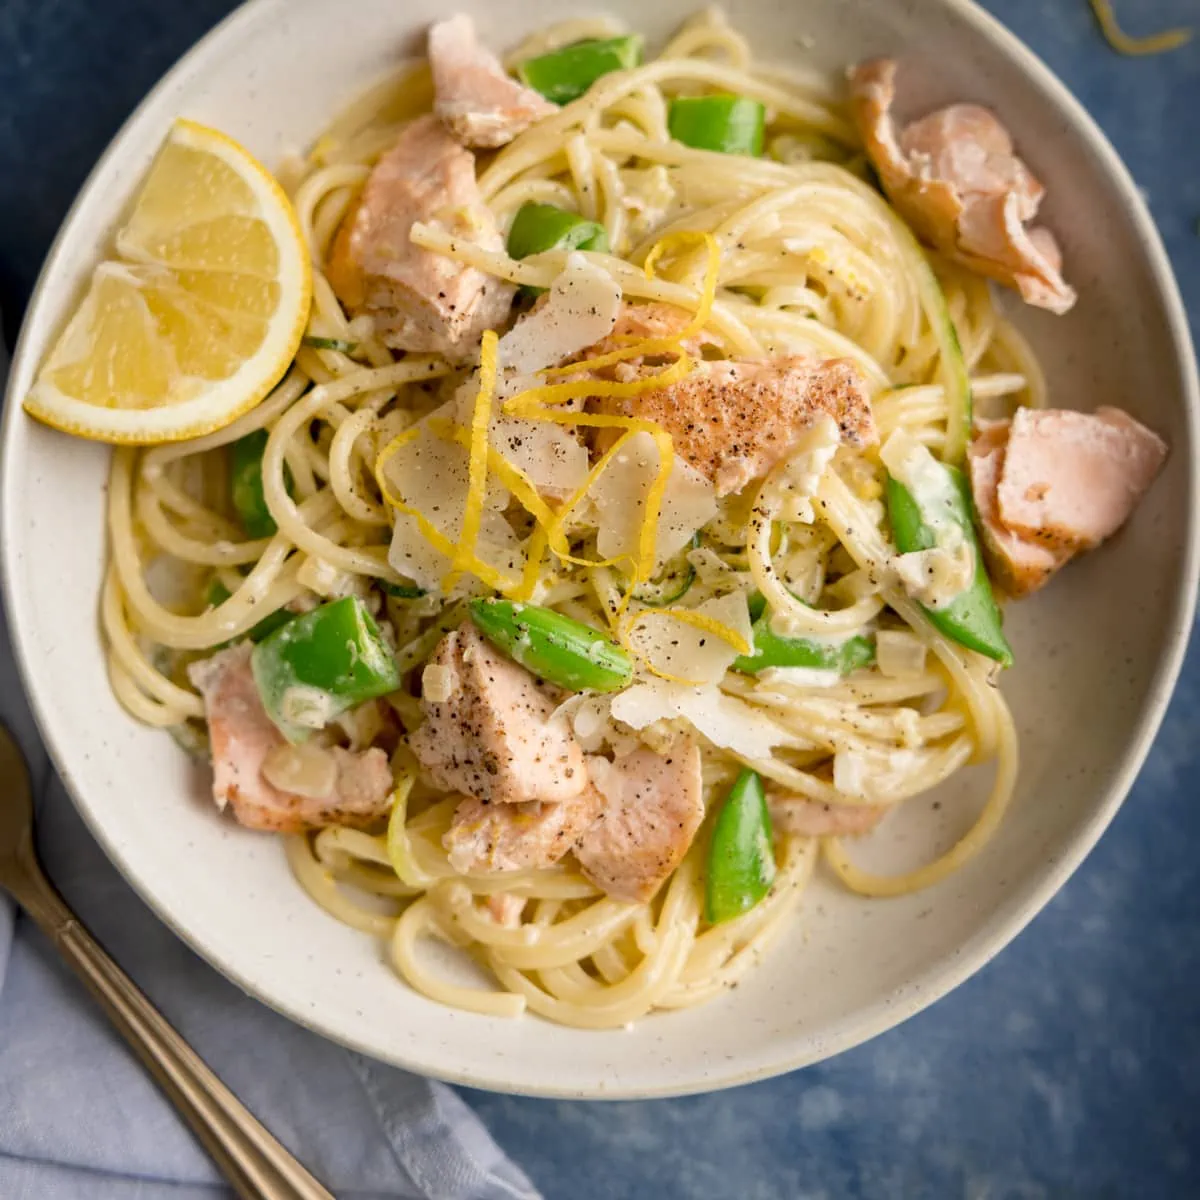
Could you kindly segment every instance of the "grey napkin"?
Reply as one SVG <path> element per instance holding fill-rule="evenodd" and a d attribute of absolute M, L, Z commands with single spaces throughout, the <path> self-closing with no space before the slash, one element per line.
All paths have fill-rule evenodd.
<path fill-rule="evenodd" d="M 186 948 L 123 882 L 88 833 L 51 769 L 25 702 L 0 613 L 0 716 L 22 743 L 37 788 L 39 845 L 48 872 L 83 921 L 240 1099 L 340 1198 L 399 1197 L 435 1200 L 538 1200 L 538 1193 L 520 1169 L 507 1160 L 470 1109 L 450 1088 L 371 1061 L 296 1026 L 245 995 Z M 0 1198 L 13 1200 L 209 1200 L 230 1194 L 204 1152 L 40 933 L 0 897 Z M 0 357 L 0 390 L 7 365 Z"/>

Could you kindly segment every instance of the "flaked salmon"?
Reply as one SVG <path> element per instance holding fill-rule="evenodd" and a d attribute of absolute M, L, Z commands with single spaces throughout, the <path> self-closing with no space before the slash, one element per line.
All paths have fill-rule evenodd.
<path fill-rule="evenodd" d="M 1119 409 L 1104 406 L 1094 413 L 1020 408 L 1011 421 L 1004 464 L 997 486 L 998 517 L 1008 529 L 1053 547 L 1075 551 L 1095 548 L 1123 525 L 1165 461 L 1169 448 L 1159 436 Z"/>
<path fill-rule="evenodd" d="M 1169 448 L 1159 436 L 1118 408 L 1102 407 L 1094 413 L 1047 409 L 1019 408 L 1011 421 L 983 422 L 968 451 L 973 496 L 980 519 L 989 566 L 998 582 L 1015 597 L 1035 591 L 1076 554 L 1096 547 L 1125 523 L 1163 465 Z"/>
<path fill-rule="evenodd" d="M 852 114 L 870 159 L 891 202 L 922 239 L 969 268 L 1017 289 L 1027 303 L 1061 314 L 1072 308 L 1077 295 L 1061 276 L 1062 256 L 1055 238 L 1047 228 L 1028 225 L 1036 217 L 1045 189 L 1015 152 L 1009 132 L 989 109 L 969 104 L 951 105 L 910 124 L 898 136 L 891 111 L 895 95 L 896 61 L 877 58 L 859 65 L 850 72 Z"/>
<path fill-rule="evenodd" d="M 602 802 L 594 788 L 588 787 L 571 799 L 557 802 L 494 803 L 468 798 L 459 805 L 443 841 L 452 866 L 459 872 L 504 871 L 543 868 L 554 864 L 566 854 L 595 819 Z"/>
<path fill-rule="evenodd" d="M 255 829 L 292 833 L 333 824 L 363 827 L 374 823 L 388 812 L 393 781 L 386 753 L 378 747 L 355 753 L 337 746 L 327 751 L 333 762 L 332 785 L 326 795 L 308 796 L 277 789 L 263 776 L 263 766 L 271 752 L 286 745 L 286 739 L 270 719 L 261 702 L 250 666 L 251 643 L 245 641 L 192 665 L 188 674 L 204 699 L 212 751 L 214 800 L 220 809 L 229 807 L 240 824 Z"/>
<path fill-rule="evenodd" d="M 608 336 L 582 353 L 581 358 L 598 358 L 618 349 L 623 349 L 637 341 L 649 339 L 669 339 L 676 340 L 692 319 L 692 315 L 684 310 L 668 304 L 657 302 L 631 304 L 626 302 L 622 304 L 616 323 Z M 702 332 L 683 339 L 679 344 L 691 355 L 699 357 L 705 344 L 711 344 L 711 338 Z"/>
<path fill-rule="evenodd" d="M 854 836 L 869 833 L 876 827 L 888 810 L 886 806 L 825 803 L 796 795 L 768 789 L 768 804 L 773 827 L 776 831 L 796 836 L 814 837 L 833 836 Z"/>
<path fill-rule="evenodd" d="M 996 492 L 1005 460 L 1009 430 L 1008 421 L 980 422 L 967 452 L 969 476 L 990 577 L 1012 598 L 1021 598 L 1040 588 L 1072 556 L 1069 551 L 1056 550 L 1009 530 L 999 519 Z"/>
<path fill-rule="evenodd" d="M 473 356 L 485 330 L 502 326 L 509 314 L 515 289 L 507 282 L 413 244 L 410 237 L 413 224 L 421 221 L 490 250 L 502 250 L 502 237 L 489 208 L 483 203 L 476 181 L 473 155 L 456 142 L 439 120 L 431 115 L 414 120 L 374 168 L 358 201 L 342 222 L 328 258 L 327 276 L 339 299 L 353 313 L 370 314 L 383 341 L 394 349 L 440 353 L 455 361 Z"/>
<path fill-rule="evenodd" d="M 506 144 L 540 118 L 558 111 L 555 105 L 507 75 L 497 57 L 479 42 L 472 19 L 465 14 L 459 14 L 432 26 L 429 33 L 428 50 L 435 91 L 434 109 L 437 116 L 460 143 L 470 147 L 495 148 Z"/>
<path fill-rule="evenodd" d="M 589 781 L 584 756 L 565 718 L 555 716 L 556 699 L 530 672 L 492 647 L 469 621 L 441 640 L 429 663 L 444 669 L 446 699 L 421 698 L 425 721 L 409 738 L 412 749 L 435 786 L 494 804 L 569 801 L 585 790 Z"/>
<path fill-rule="evenodd" d="M 612 897 L 642 902 L 649 900 L 682 862 L 704 817 L 700 752 L 696 743 L 689 738 L 680 738 L 663 754 L 642 747 L 611 762 L 596 757 L 588 764 L 593 783 L 603 799 L 599 814 L 581 838 L 575 852 L 585 875 Z"/>
<path fill-rule="evenodd" d="M 718 497 L 737 492 L 790 456 L 819 417 L 826 414 L 836 422 L 842 440 L 857 447 L 872 444 L 877 437 L 865 380 L 851 360 L 793 356 L 758 363 L 727 360 L 697 362 L 692 372 L 681 381 L 627 398 L 599 398 L 591 404 L 597 411 L 647 419 L 660 425 L 672 436 L 675 453 L 713 483 Z M 598 446 L 610 444 L 609 439 L 599 439 Z"/>

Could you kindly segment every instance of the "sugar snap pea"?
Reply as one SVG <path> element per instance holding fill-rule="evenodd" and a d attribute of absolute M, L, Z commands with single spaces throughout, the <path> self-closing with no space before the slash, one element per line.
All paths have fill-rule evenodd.
<path fill-rule="evenodd" d="M 470 618 L 484 636 L 510 657 L 540 678 L 571 691 L 612 692 L 626 686 L 632 677 L 633 666 L 630 657 L 619 644 L 600 631 L 548 608 L 502 600 L 474 599 L 469 604 Z"/>
<path fill-rule="evenodd" d="M 771 821 L 762 780 L 754 770 L 746 769 L 741 772 L 718 813 L 714 826 L 706 880 L 706 917 L 710 923 L 716 924 L 735 918 L 758 904 L 769 891 L 776 873 Z"/>

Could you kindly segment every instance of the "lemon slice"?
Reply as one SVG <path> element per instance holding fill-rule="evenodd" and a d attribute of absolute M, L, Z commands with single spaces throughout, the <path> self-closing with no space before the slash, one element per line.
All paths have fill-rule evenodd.
<path fill-rule="evenodd" d="M 116 237 L 115 256 L 97 266 L 87 293 L 43 365 L 24 405 L 33 416 L 67 433 L 108 442 L 151 444 L 197 436 L 225 426 L 260 401 L 287 371 L 308 321 L 312 287 L 310 257 L 293 209 L 269 171 L 241 146 L 220 132 L 179 119 L 155 159 L 129 221 Z"/>

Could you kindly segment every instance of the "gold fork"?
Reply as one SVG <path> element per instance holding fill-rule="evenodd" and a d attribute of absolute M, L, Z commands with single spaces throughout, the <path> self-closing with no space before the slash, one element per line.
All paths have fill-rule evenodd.
<path fill-rule="evenodd" d="M 4 783 L 0 806 L 0 887 L 7 891 L 43 931 L 100 1004 L 210 1154 L 240 1197 L 250 1200 L 335 1200 L 330 1193 L 272 1136 L 213 1073 L 80 924 L 44 874 L 36 856 L 33 839 L 33 811 L 28 770 L 20 750 L 6 728 L 0 724 L 0 780 Z"/>

